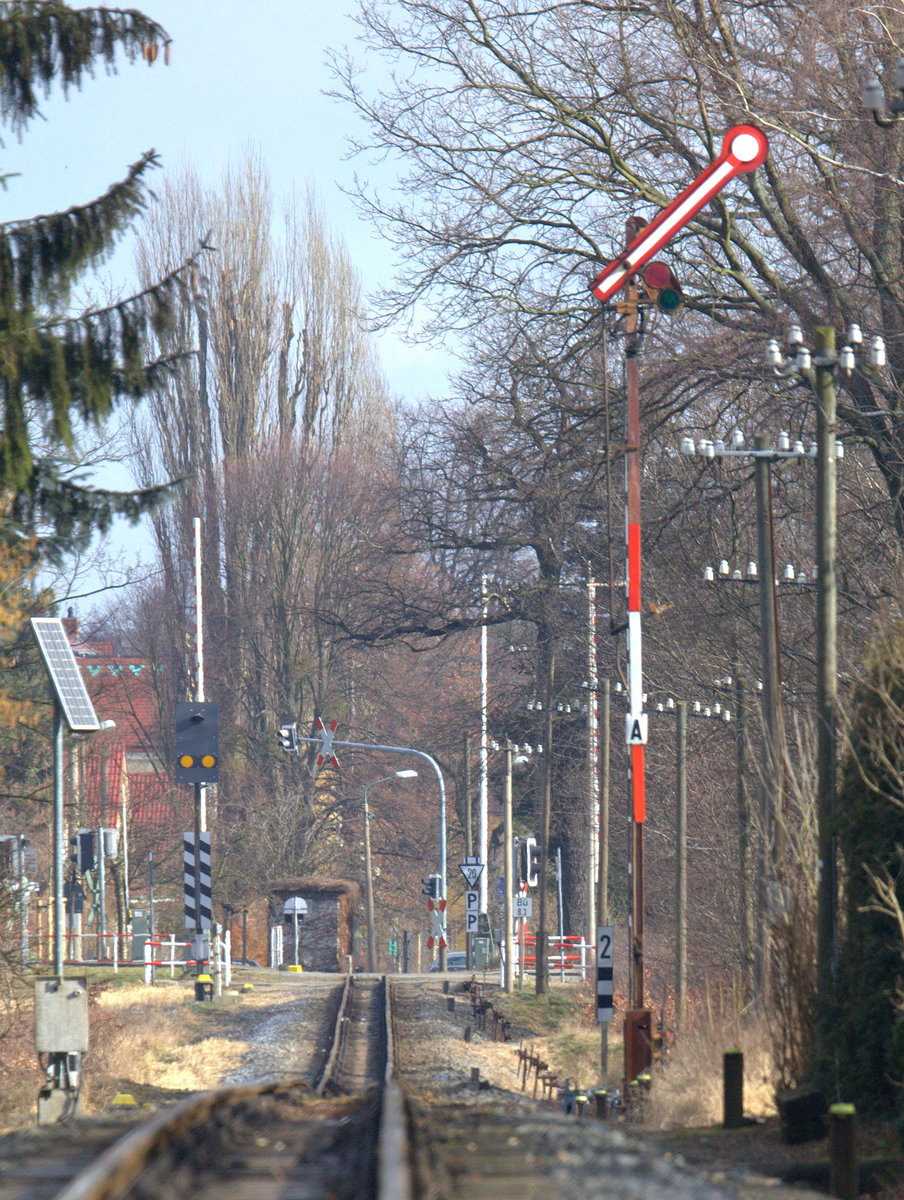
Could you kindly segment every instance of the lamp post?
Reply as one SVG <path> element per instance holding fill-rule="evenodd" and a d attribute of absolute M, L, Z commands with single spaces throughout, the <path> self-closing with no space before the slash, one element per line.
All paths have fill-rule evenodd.
<path fill-rule="evenodd" d="M 445 970 L 446 961 L 445 916 L 445 903 L 447 891 L 447 835 L 445 786 L 441 769 L 435 759 L 426 752 L 409 747 L 336 740 L 329 730 L 329 748 L 347 748 L 415 756 L 429 764 L 437 780 L 439 795 L 439 868 L 441 897 L 440 922 L 442 930 L 439 949 L 439 970 Z M 280 731 L 283 752 L 299 756 L 299 743 L 318 743 L 326 747 L 325 737 L 297 737 L 293 726 L 283 726 Z M 283 730 L 292 729 L 291 737 L 283 738 Z"/>
<path fill-rule="evenodd" d="M 403 769 L 365 785 L 363 803 L 364 826 L 365 880 L 367 939 L 367 972 L 373 974 L 376 970 L 375 920 L 374 915 L 374 891 L 371 848 L 370 825 L 370 815 L 368 801 L 368 793 L 371 788 L 395 778 L 410 778 L 417 777 L 418 773 L 415 769 Z"/>

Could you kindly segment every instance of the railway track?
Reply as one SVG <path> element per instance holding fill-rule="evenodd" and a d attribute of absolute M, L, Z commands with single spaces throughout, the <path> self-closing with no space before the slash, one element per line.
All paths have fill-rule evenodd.
<path fill-rule="evenodd" d="M 462 1038 L 436 981 L 350 976 L 333 998 L 331 1038 L 319 1038 L 317 1071 L 198 1094 L 158 1112 L 101 1152 L 86 1145 L 78 1172 L 64 1187 L 40 1192 L 27 1185 L 18 1193 L 0 1191 L 0 1200 L 51 1200 L 320 1200 L 549 1200 L 556 1192 L 578 1200 L 712 1200 L 803 1197 L 802 1193 L 775 1187 L 721 1186 L 683 1172 L 656 1151 L 616 1130 L 554 1113 L 513 1092 L 477 1087 L 463 1073 L 443 1086 L 427 1079 L 419 1064 L 441 1057 Z"/>
<path fill-rule="evenodd" d="M 375 1195 L 382 1091 L 387 1069 L 387 999 L 385 979 L 345 977 L 328 1054 L 317 1078 L 286 1078 L 222 1089 L 194 1096 L 171 1109 L 163 1110 L 118 1141 L 58 1193 L 57 1200 L 206 1200 L 281 1200 L 289 1196 L 351 1200 Z"/>

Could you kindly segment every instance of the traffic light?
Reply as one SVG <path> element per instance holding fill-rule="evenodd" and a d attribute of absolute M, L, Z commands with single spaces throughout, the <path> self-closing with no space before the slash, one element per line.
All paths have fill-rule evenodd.
<path fill-rule="evenodd" d="M 95 868 L 95 830 L 82 828 L 78 830 L 75 838 L 71 839 L 76 849 L 74 859 L 78 871 L 82 874 Z"/>
<path fill-rule="evenodd" d="M 660 260 L 654 260 L 642 270 L 642 279 L 645 292 L 649 300 L 653 302 L 660 311 L 671 314 L 680 310 L 684 302 L 683 292 L 675 276 L 667 264 Z"/>
<path fill-rule="evenodd" d="M 278 732 L 278 737 L 281 749 L 287 753 L 298 753 L 297 723 L 285 723 L 280 726 Z"/>
<path fill-rule="evenodd" d="M 431 899 L 437 899 L 439 896 L 440 875 L 436 874 L 432 874 L 427 877 L 422 879 L 422 893 Z"/>
<path fill-rule="evenodd" d="M 535 887 L 538 881 L 539 859 L 539 852 L 536 839 L 532 837 L 526 837 L 522 843 L 523 851 L 523 878 L 528 887 Z"/>
<path fill-rule="evenodd" d="M 175 779 L 183 783 L 213 783 L 218 781 L 219 767 L 219 752 L 218 709 L 216 704 L 199 702 L 181 702 L 176 705 L 176 734 L 175 738 L 176 758 Z"/>

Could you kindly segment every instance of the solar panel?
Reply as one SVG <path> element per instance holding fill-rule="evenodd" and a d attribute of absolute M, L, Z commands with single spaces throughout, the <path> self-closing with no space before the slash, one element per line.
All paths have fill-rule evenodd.
<path fill-rule="evenodd" d="M 37 642 L 68 726 L 74 732 L 97 731 L 100 726 L 61 619 L 57 618 L 32 618 L 31 622 Z"/>

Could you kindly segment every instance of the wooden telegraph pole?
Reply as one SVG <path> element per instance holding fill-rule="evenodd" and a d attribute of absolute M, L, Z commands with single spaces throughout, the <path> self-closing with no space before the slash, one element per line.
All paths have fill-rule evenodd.
<path fill-rule="evenodd" d="M 832 371 L 835 360 L 835 329 L 825 326 L 816 329 L 817 461 L 817 690 L 817 814 L 820 870 L 817 901 L 817 984 L 821 1023 L 825 1018 L 835 985 L 837 911 L 836 850 L 834 836 L 837 726 L 837 668 L 836 493 L 836 400 Z"/>

